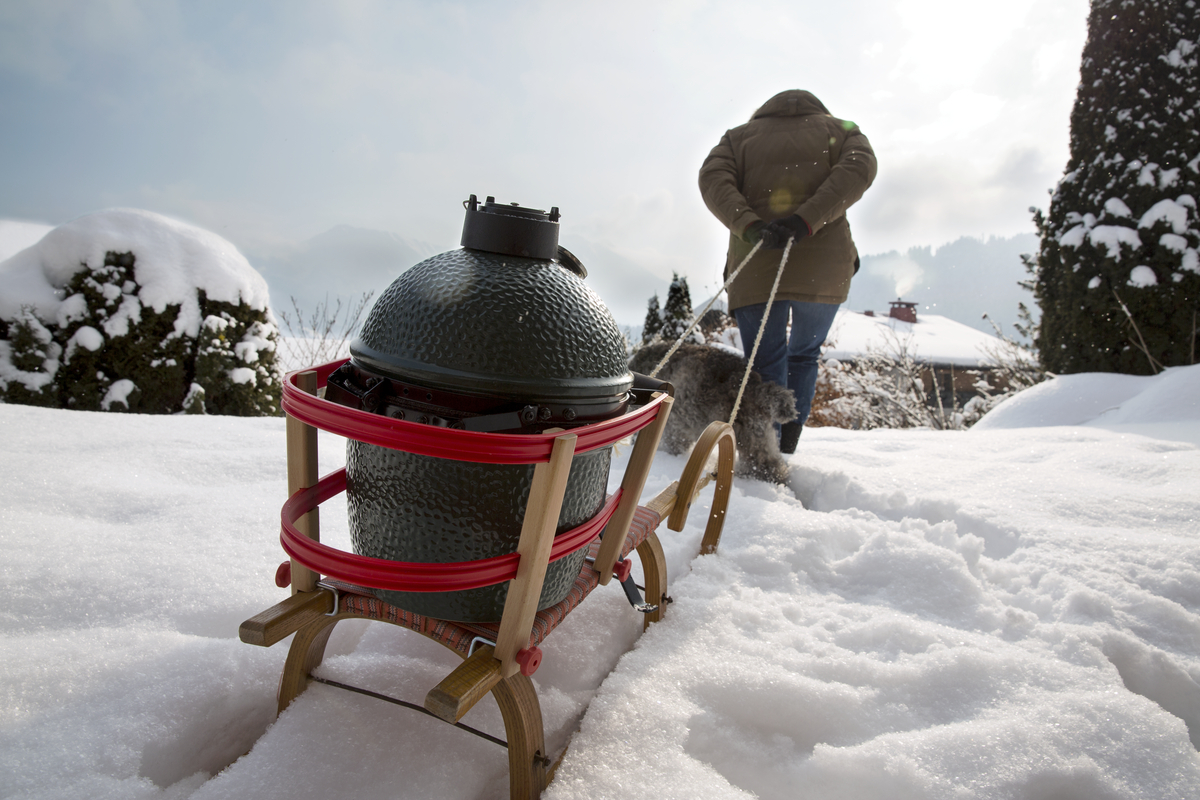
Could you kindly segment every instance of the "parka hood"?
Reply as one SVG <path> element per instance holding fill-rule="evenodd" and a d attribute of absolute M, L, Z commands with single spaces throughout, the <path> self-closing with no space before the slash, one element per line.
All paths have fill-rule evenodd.
<path fill-rule="evenodd" d="M 803 90 L 787 90 L 774 96 L 753 113 L 751 120 L 763 117 L 796 116 L 815 114 L 829 114 L 828 109 L 810 92 Z"/>

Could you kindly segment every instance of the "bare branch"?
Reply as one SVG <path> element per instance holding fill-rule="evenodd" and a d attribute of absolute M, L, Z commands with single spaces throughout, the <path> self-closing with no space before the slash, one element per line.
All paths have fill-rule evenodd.
<path fill-rule="evenodd" d="M 1143 353 L 1148 359 L 1155 374 L 1161 371 L 1164 367 L 1150 352 L 1139 329 L 1128 308 L 1114 288 L 1112 291 L 1119 304 L 1129 321 L 1137 337 L 1137 342 L 1134 343 Z"/>

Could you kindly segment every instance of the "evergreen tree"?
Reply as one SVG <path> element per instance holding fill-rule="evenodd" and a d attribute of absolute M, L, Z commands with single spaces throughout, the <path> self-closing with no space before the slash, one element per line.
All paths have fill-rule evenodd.
<path fill-rule="evenodd" d="M 662 314 L 662 328 L 659 335 L 664 339 L 671 342 L 680 337 L 692 322 L 693 314 L 689 290 L 686 278 L 673 273 L 673 278 Z"/>
<path fill-rule="evenodd" d="M 1041 240 L 1032 287 L 1042 312 L 1036 342 L 1044 368 L 1057 373 L 1096 371 L 1148 374 L 1163 366 L 1195 364 L 1197 317 L 1200 306 L 1200 123 L 1200 8 L 1195 0 L 1092 0 L 1087 42 L 1082 55 L 1081 80 L 1071 118 L 1070 162 L 1052 197 L 1048 214 L 1033 213 Z"/>
<path fill-rule="evenodd" d="M 648 302 L 648 308 L 643 326 L 642 339 L 642 345 L 651 343 L 659 334 L 663 326 L 663 320 L 656 292 Z"/>

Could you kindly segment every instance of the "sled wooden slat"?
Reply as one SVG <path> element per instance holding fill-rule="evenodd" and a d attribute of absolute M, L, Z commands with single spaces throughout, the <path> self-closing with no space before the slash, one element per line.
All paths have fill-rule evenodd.
<path fill-rule="evenodd" d="M 520 670 L 516 655 L 527 645 L 539 601 L 577 439 L 574 434 L 564 434 L 556 438 L 549 462 L 536 465 L 517 549 L 520 559 L 516 577 L 510 580 L 494 655 L 501 663 L 502 676 L 507 677 Z"/>
<path fill-rule="evenodd" d="M 622 498 L 614 515 L 607 527 L 596 562 L 596 568 L 600 575 L 600 583 L 606 586 L 611 579 L 620 548 L 637 508 L 642 491 L 671 410 L 673 398 L 668 396 L 662 398 L 661 408 L 654 422 L 639 432 L 622 483 Z"/>
<path fill-rule="evenodd" d="M 490 692 L 503 678 L 500 661 L 494 656 L 494 648 L 489 645 L 481 645 L 461 664 L 426 695 L 423 707 L 448 723 L 456 723 L 480 700 Z"/>
<path fill-rule="evenodd" d="M 242 642 L 258 646 L 269 647 L 279 642 L 308 624 L 333 611 L 333 593 L 323 590 L 295 594 L 283 601 L 243 622 L 239 629 L 239 637 Z"/>
<path fill-rule="evenodd" d="M 286 421 L 288 496 L 293 496 L 297 491 L 314 485 L 318 482 L 317 429 L 288 414 Z M 292 594 L 313 591 L 319 578 L 314 572 L 293 559 L 290 566 Z M 296 527 L 302 534 L 315 541 L 319 541 L 319 509 L 314 509 L 296 521 Z M 313 369 L 297 374 L 296 386 L 308 394 L 316 395 L 318 391 L 317 372 Z"/>

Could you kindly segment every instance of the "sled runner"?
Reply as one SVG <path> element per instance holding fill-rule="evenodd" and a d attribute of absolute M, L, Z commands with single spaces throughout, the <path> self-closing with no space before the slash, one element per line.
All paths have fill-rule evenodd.
<path fill-rule="evenodd" d="M 655 531 L 664 519 L 671 530 L 682 531 L 692 502 L 710 481 L 716 484 L 700 553 L 715 552 L 721 533 L 733 475 L 734 435 L 729 424 L 714 421 L 700 437 L 679 479 L 642 506 L 638 503 L 673 400 L 666 392 L 645 393 L 642 404 L 622 416 L 565 430 L 519 435 L 474 432 L 406 422 L 334 404 L 318 394 L 341 361 L 286 376 L 283 403 L 287 418 L 289 500 L 283 506 L 281 542 L 292 560 L 281 565 L 275 583 L 292 587 L 292 596 L 241 624 L 240 639 L 246 643 L 268 647 L 294 634 L 278 686 L 278 711 L 282 711 L 313 682 L 321 682 L 414 708 L 466 729 L 459 721 L 485 695 L 492 694 L 501 712 L 508 742 L 479 734 L 508 748 L 511 798 L 538 798 L 556 766 L 545 749 L 540 705 L 530 677 L 542 662 L 540 643 L 596 588 L 616 576 L 635 608 L 643 613 L 645 626 L 662 618 L 669 600 L 663 551 Z M 516 553 L 486 560 L 452 563 L 408 563 L 367 558 L 319 544 L 318 505 L 346 489 L 344 468 L 317 480 L 317 428 L 364 442 L 410 453 L 476 463 L 536 465 Z M 428 692 L 421 706 L 314 677 L 335 624 L 344 619 L 377 620 L 418 632 L 457 653 L 464 661 Z M 555 532 L 573 455 L 613 444 L 634 433 L 639 433 L 620 487 L 591 520 L 556 536 Z M 430 618 L 381 601 L 370 589 L 412 592 L 459 591 L 507 582 L 508 590 L 500 623 L 466 623 Z M 537 605 L 548 564 L 584 547 L 589 554 L 566 599 L 539 612 Z M 642 603 L 626 557 L 636 551 L 643 567 L 646 601 Z M 705 465 L 716 449 L 717 471 L 708 473 Z"/>

